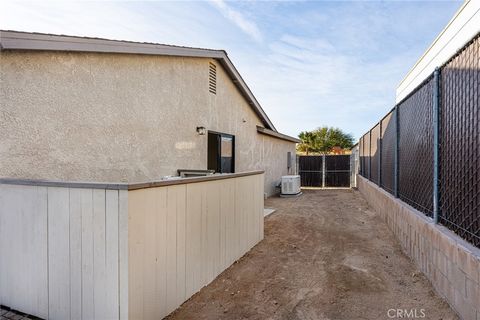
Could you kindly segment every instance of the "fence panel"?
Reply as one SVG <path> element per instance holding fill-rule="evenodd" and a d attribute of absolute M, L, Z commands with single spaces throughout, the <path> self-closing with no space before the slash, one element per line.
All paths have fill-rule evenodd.
<path fill-rule="evenodd" d="M 399 110 L 399 198 L 429 216 L 432 216 L 433 208 L 433 136 L 433 77 L 430 77 L 411 95 L 398 106 Z"/>
<path fill-rule="evenodd" d="M 258 174 L 189 183 L 180 181 L 176 184 L 143 188 L 128 191 L 128 238 L 129 254 L 128 267 L 129 285 L 128 289 L 129 303 L 129 319 L 162 319 L 177 308 L 194 294 L 212 281 L 231 264 L 242 256 L 263 238 L 263 207 L 264 174 Z M 217 179 L 213 176 L 205 178 Z"/>
<path fill-rule="evenodd" d="M 379 183 L 379 173 L 380 145 L 380 138 L 381 140 L 380 131 L 380 124 L 377 124 L 371 131 L 371 142 L 370 151 L 371 155 L 370 160 L 371 166 L 370 170 L 371 170 L 370 180 L 376 184 L 378 185 Z"/>
<path fill-rule="evenodd" d="M 475 245 L 480 246 L 480 112 L 479 108 L 480 102 L 479 92 L 480 84 L 480 39 L 478 35 L 469 46 L 445 65 L 441 72 L 441 88 L 440 139 L 440 214 L 439 221 L 446 226 Z"/>
<path fill-rule="evenodd" d="M 396 134 L 395 119 L 392 111 L 383 118 L 381 122 L 382 124 L 382 130 L 381 137 L 382 141 L 381 148 L 381 187 L 387 191 L 392 194 L 394 193 L 394 184 L 395 166 L 394 162 L 395 152 L 395 146 Z"/>
<path fill-rule="evenodd" d="M 350 187 L 350 155 L 325 155 L 326 169 L 326 186 L 331 187 Z"/>
<path fill-rule="evenodd" d="M 325 187 L 350 187 L 350 155 L 325 155 Z M 324 156 L 299 156 L 299 172 L 301 179 L 301 186 L 314 187 L 323 187 L 323 160 Z"/>
<path fill-rule="evenodd" d="M 299 156 L 298 160 L 299 162 L 299 174 L 301 178 L 301 186 L 322 187 L 323 165 L 323 156 Z"/>
<path fill-rule="evenodd" d="M 359 153 L 359 174 L 363 176 L 364 176 L 364 149 L 363 151 L 364 145 L 364 140 L 363 136 L 362 136 L 359 141 L 358 147 Z"/>
<path fill-rule="evenodd" d="M 439 174 L 439 222 L 480 248 L 480 96 L 480 32 L 440 69 L 439 80 L 439 152 L 438 156 Z M 380 187 L 393 194 L 398 186 L 397 197 L 414 207 L 428 216 L 433 217 L 433 185 L 434 131 L 433 114 L 435 81 L 432 74 L 389 113 L 381 121 L 381 131 L 379 135 L 377 125 L 365 134 L 359 141 L 360 163 L 360 171 L 362 176 L 374 182 L 380 181 Z M 378 148 L 380 148 L 380 171 L 378 167 Z M 379 146 L 377 136 L 382 138 Z"/>
<path fill-rule="evenodd" d="M 126 285 L 121 278 L 126 257 L 126 247 L 119 247 L 121 238 L 126 229 L 120 229 L 121 223 L 128 218 L 127 213 L 122 205 L 127 196 L 127 191 L 98 188 L 76 187 L 53 187 L 29 185 L 0 184 L 0 251 L 4 259 L 0 259 L 0 304 L 43 318 L 62 319 L 119 319 L 125 305 L 121 305 L 120 297 L 125 291 Z"/>
<path fill-rule="evenodd" d="M 370 178 L 370 132 L 367 132 L 364 136 L 364 174 L 363 176 L 368 179 Z"/>

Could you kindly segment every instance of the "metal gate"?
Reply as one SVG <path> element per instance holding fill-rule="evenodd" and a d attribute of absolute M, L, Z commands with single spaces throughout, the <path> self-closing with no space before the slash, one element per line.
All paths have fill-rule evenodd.
<path fill-rule="evenodd" d="M 320 156 L 299 156 L 298 162 L 299 166 L 299 174 L 301 178 L 301 186 L 314 187 L 351 187 L 350 174 L 350 155 L 322 155 Z"/>

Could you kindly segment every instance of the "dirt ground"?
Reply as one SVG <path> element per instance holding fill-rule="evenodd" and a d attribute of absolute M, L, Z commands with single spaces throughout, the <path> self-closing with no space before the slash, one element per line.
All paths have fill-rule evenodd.
<path fill-rule="evenodd" d="M 276 212 L 265 219 L 265 238 L 248 253 L 174 312 L 167 319 L 377 319 L 399 319 L 398 308 L 403 312 L 403 318 L 444 319 L 458 319 L 444 301 L 435 294 L 431 285 L 403 252 L 393 236 L 385 225 L 356 190 L 304 190 L 304 194 L 297 198 L 269 198 L 264 206 L 276 208 Z"/>

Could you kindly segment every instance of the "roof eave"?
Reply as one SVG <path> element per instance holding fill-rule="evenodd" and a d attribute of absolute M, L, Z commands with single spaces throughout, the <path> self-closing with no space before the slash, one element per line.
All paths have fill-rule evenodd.
<path fill-rule="evenodd" d="M 260 105 L 251 91 L 225 52 L 224 53 L 224 57 L 221 59 L 219 59 L 225 69 L 231 78 L 233 83 L 234 83 L 250 105 L 262 121 L 265 126 L 273 131 L 277 131 L 273 124 L 263 109 Z"/>
<path fill-rule="evenodd" d="M 259 126 L 257 126 L 257 131 L 258 133 L 266 135 L 279 139 L 295 143 L 301 143 L 301 140 L 272 130 Z"/>
<path fill-rule="evenodd" d="M 68 51 L 110 53 L 122 53 L 176 56 L 220 58 L 226 54 L 223 50 L 217 50 L 177 46 L 143 42 L 135 42 L 120 40 L 113 40 L 97 38 L 60 35 L 0 30 L 0 34 L 1 50 L 28 50 L 51 51 Z"/>

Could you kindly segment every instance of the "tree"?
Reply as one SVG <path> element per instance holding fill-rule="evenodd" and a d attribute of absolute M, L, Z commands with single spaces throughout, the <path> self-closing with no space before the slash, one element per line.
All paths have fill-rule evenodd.
<path fill-rule="evenodd" d="M 324 126 L 316 129 L 312 131 L 304 131 L 300 133 L 298 137 L 303 141 L 298 145 L 297 150 L 301 152 L 305 152 L 308 156 L 309 153 L 320 153 L 324 154 L 330 152 L 333 147 L 339 147 L 343 149 L 348 149 L 352 147 L 354 140 L 351 134 L 344 133 L 341 129 L 337 128 Z"/>
<path fill-rule="evenodd" d="M 311 152 L 317 152 L 317 148 L 316 143 L 317 138 L 314 132 L 310 132 L 306 131 L 299 134 L 299 137 L 302 142 L 297 146 L 297 150 L 303 152 L 307 153 L 305 154 L 308 155 L 310 151 Z"/>

